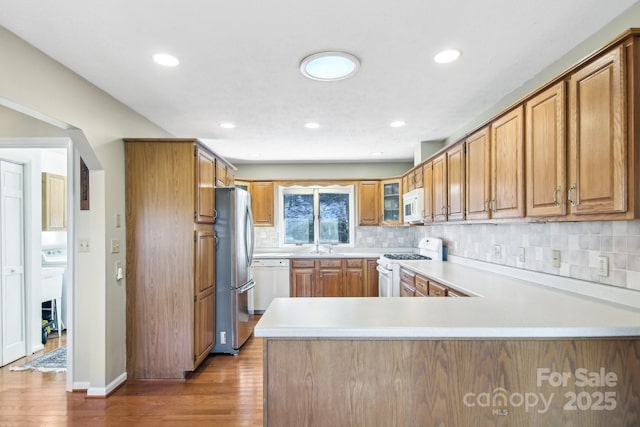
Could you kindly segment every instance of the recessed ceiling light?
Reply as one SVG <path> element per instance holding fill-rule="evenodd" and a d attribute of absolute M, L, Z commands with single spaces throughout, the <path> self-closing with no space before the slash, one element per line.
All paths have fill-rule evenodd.
<path fill-rule="evenodd" d="M 303 126 L 309 129 L 316 129 L 320 127 L 321 126 L 317 123 L 313 122 L 308 122 Z"/>
<path fill-rule="evenodd" d="M 179 62 L 177 58 L 171 55 L 167 54 L 156 54 L 153 56 L 153 60 L 157 63 L 161 65 L 169 67 L 173 67 L 178 66 Z"/>
<path fill-rule="evenodd" d="M 374 156 L 382 156 L 383 154 L 383 152 L 372 152 L 371 155 Z"/>
<path fill-rule="evenodd" d="M 303 59 L 300 64 L 300 71 L 306 77 L 314 80 L 325 81 L 333 81 L 345 79 L 355 74 L 361 65 L 359 59 L 350 53 L 334 51 L 316 53 L 308 56 Z"/>
<path fill-rule="evenodd" d="M 449 50 L 445 50 L 438 53 L 434 58 L 435 62 L 445 64 L 443 63 L 448 63 L 452 62 L 456 60 L 460 57 L 461 53 L 459 50 L 451 49 Z"/>
<path fill-rule="evenodd" d="M 251 153 L 250 156 L 253 157 L 260 157 L 260 154 L 258 153 Z"/>
<path fill-rule="evenodd" d="M 405 126 L 406 123 L 405 122 L 401 120 L 397 120 L 390 123 L 390 126 L 396 128 L 402 127 Z"/>
<path fill-rule="evenodd" d="M 228 129 L 232 129 L 236 127 L 237 126 L 233 123 L 228 122 L 224 122 L 219 125 L 222 128 Z"/>

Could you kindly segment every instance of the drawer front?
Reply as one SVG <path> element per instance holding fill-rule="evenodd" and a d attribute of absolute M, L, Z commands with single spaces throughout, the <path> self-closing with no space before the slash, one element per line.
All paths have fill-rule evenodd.
<path fill-rule="evenodd" d="M 346 259 L 346 264 L 347 268 L 362 268 L 364 264 L 364 260 L 362 259 Z"/>
<path fill-rule="evenodd" d="M 460 291 L 449 288 L 448 288 L 447 292 L 447 296 L 452 297 L 467 297 L 468 295 Z"/>
<path fill-rule="evenodd" d="M 315 260 L 311 259 L 295 259 L 291 261 L 291 267 L 294 268 L 314 268 L 315 266 Z"/>
<path fill-rule="evenodd" d="M 429 280 L 424 277 L 416 274 L 415 279 L 415 285 L 417 292 L 424 294 L 420 296 L 427 296 L 428 294 L 428 289 Z"/>
<path fill-rule="evenodd" d="M 443 297 L 447 296 L 447 288 L 443 285 L 433 281 L 429 281 L 429 290 L 428 295 L 431 297 Z"/>
<path fill-rule="evenodd" d="M 320 268 L 341 268 L 342 266 L 342 260 L 338 259 L 320 259 L 319 262 Z"/>
<path fill-rule="evenodd" d="M 402 282 L 409 283 L 413 285 L 415 284 L 415 274 L 408 270 L 402 269 L 400 269 L 400 279 Z"/>
<path fill-rule="evenodd" d="M 415 295 L 415 289 L 414 289 L 410 287 L 405 283 L 401 283 L 400 290 L 400 296 L 403 297 L 414 297 Z"/>

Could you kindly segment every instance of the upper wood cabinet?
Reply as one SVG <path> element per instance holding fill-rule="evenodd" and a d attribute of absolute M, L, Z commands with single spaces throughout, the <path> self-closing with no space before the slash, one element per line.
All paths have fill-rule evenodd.
<path fill-rule="evenodd" d="M 61 231 L 66 229 L 66 207 L 67 203 L 66 190 L 66 177 L 60 175 L 44 172 L 42 175 L 42 231 Z"/>
<path fill-rule="evenodd" d="M 502 116 L 491 124 L 491 194 L 491 218 L 505 218 L 524 217 L 525 211 L 524 156 L 523 115 L 523 107 L 520 106 Z"/>
<path fill-rule="evenodd" d="M 423 192 L 424 206 L 423 219 L 425 224 L 434 222 L 433 195 L 433 163 L 430 161 L 423 163 Z"/>
<path fill-rule="evenodd" d="M 490 133 L 489 128 L 485 127 L 468 137 L 465 142 L 466 150 L 466 219 L 488 219 L 490 215 L 489 207 L 491 200 L 490 188 L 491 190 Z"/>
<path fill-rule="evenodd" d="M 252 210 L 253 218 L 255 226 L 274 226 L 274 186 L 272 181 L 255 181 L 251 183 L 250 187 Z"/>
<path fill-rule="evenodd" d="M 223 187 L 227 185 L 227 166 L 220 160 L 216 158 L 215 165 L 215 178 L 217 187 Z"/>
<path fill-rule="evenodd" d="M 619 46 L 588 64 L 571 75 L 569 82 L 569 148 L 568 165 L 569 173 L 567 198 L 569 203 L 568 213 L 578 216 L 588 214 L 611 213 L 623 213 L 627 211 L 627 155 L 626 116 L 626 89 L 623 46 Z M 637 96 L 637 92 L 632 92 L 633 96 Z"/>
<path fill-rule="evenodd" d="M 402 207 L 401 178 L 394 179 L 382 180 L 380 183 L 381 196 L 380 194 L 381 206 L 381 225 L 402 225 Z"/>
<path fill-rule="evenodd" d="M 422 165 L 421 165 L 411 170 L 402 177 L 403 183 L 403 188 L 404 192 L 415 190 L 413 189 L 423 188 L 423 174 Z"/>
<path fill-rule="evenodd" d="M 525 138 L 526 154 L 526 216 L 549 216 L 564 215 L 566 211 L 565 197 L 566 193 L 566 95 L 565 82 L 560 82 L 531 99 L 525 104 L 526 118 L 526 134 Z"/>
<path fill-rule="evenodd" d="M 448 220 L 460 220 L 464 219 L 465 201 L 465 165 L 464 144 L 457 144 L 447 151 L 447 207 L 446 211 Z"/>
<path fill-rule="evenodd" d="M 465 183 L 464 179 L 465 173 L 464 148 L 464 144 L 456 144 L 433 159 L 431 168 L 432 178 L 432 191 L 431 200 L 433 212 L 433 221 L 438 221 L 459 220 L 464 219 L 464 205 Z M 427 201 L 425 201 L 425 209 L 427 206 Z"/>
<path fill-rule="evenodd" d="M 447 160 L 446 153 L 442 153 L 433 159 L 432 163 L 433 185 L 433 193 L 432 197 L 433 207 L 433 215 L 434 221 L 447 221 L 447 214 L 446 210 L 448 205 L 447 197 L 448 193 L 447 188 Z"/>
<path fill-rule="evenodd" d="M 380 213 L 380 181 L 359 181 L 357 190 L 358 208 L 358 224 L 361 226 L 379 225 Z"/>
<path fill-rule="evenodd" d="M 214 223 L 216 214 L 215 211 L 215 185 L 216 161 L 213 155 L 197 145 L 195 148 L 197 166 L 196 167 L 196 207 L 195 218 L 198 223 Z"/>

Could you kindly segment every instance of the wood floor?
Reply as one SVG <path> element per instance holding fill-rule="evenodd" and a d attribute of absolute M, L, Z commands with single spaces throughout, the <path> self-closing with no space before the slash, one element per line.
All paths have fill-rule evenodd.
<path fill-rule="evenodd" d="M 107 398 L 87 398 L 84 392 L 65 392 L 66 374 L 27 371 L 11 372 L 8 366 L 0 369 L 0 426 L 94 426 L 186 426 L 257 427 L 263 425 L 263 404 L 262 339 L 251 337 L 242 348 L 238 356 L 224 355 L 213 355 L 208 357 L 194 374 L 184 381 L 128 381 Z M 51 338 L 47 343 L 47 352 L 64 343 L 64 339 Z M 20 360 L 13 364 L 21 364 L 39 354 Z"/>

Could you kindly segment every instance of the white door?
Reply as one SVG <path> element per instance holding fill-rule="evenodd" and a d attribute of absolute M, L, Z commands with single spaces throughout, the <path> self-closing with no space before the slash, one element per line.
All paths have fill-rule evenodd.
<path fill-rule="evenodd" d="M 1 330 L 0 339 L 2 354 L 0 366 L 3 366 L 26 355 L 25 299 L 23 233 L 23 166 L 5 161 L 0 161 L 0 235 L 1 239 L 0 252 L 0 265 L 2 272 L 0 280 L 0 322 Z"/>

